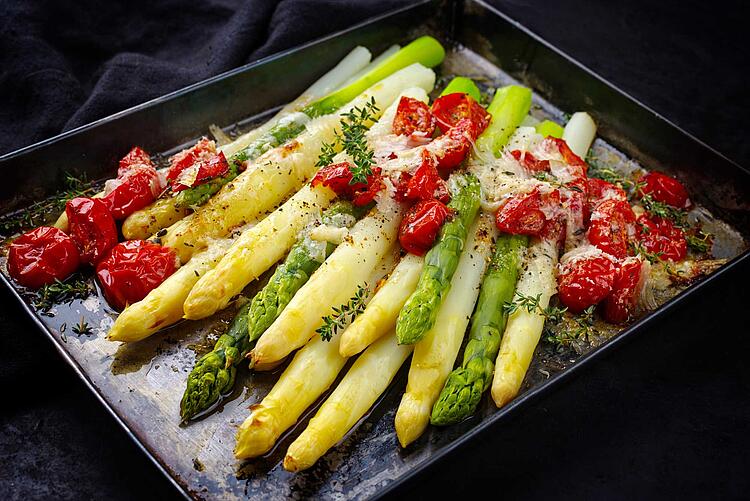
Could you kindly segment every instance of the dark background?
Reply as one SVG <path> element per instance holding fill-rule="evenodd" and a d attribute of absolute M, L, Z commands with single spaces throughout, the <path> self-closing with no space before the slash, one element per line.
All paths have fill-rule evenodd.
<path fill-rule="evenodd" d="M 457 452 L 452 459 L 406 486 L 402 493 L 416 499 L 436 495 L 468 495 L 487 488 L 493 496 L 509 498 L 744 498 L 750 491 L 750 378 L 746 369 L 750 344 L 745 308 L 749 265 L 712 284 L 646 333 L 594 366 L 538 405 L 521 412 L 488 437 Z M 277 51 L 285 49 L 403 4 L 394 0 L 333 1 L 291 0 L 281 2 L 216 0 L 193 2 L 166 1 L 106 3 L 90 2 L 0 2 L 0 155 Z M 619 2 L 493 0 L 494 4 L 564 51 L 742 165 L 750 166 L 750 147 L 745 137 L 750 101 L 745 75 L 750 74 L 746 28 L 739 1 Z M 0 490 L 2 498 L 167 498 L 175 495 L 170 486 L 144 457 L 3 290 L 0 294 Z"/>

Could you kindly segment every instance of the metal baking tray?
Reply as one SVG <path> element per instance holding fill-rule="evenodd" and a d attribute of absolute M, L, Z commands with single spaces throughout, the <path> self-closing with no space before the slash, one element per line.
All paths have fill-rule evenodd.
<path fill-rule="evenodd" d="M 206 133 L 209 124 L 217 124 L 229 131 L 245 129 L 290 100 L 358 44 L 376 52 L 423 34 L 435 36 L 451 48 L 441 73 L 464 73 L 489 86 L 518 81 L 535 89 L 534 115 L 560 118 L 564 112 L 587 110 L 601 127 L 595 147 L 613 162 L 635 162 L 677 174 L 687 185 L 693 199 L 734 227 L 747 242 L 750 235 L 750 173 L 683 131 L 482 1 L 424 1 L 330 36 L 237 69 L 61 135 L 1 157 L 0 214 L 12 212 L 61 190 L 65 172 L 85 173 L 90 180 L 113 176 L 117 161 L 134 144 L 166 154 Z M 264 458 L 238 464 L 231 455 L 236 427 L 247 415 L 249 405 L 260 400 L 276 380 L 279 372 L 254 374 L 240 370 L 236 389 L 216 412 L 187 426 L 179 426 L 179 402 L 187 375 L 198 356 L 206 351 L 233 311 L 203 321 L 179 324 L 140 343 L 120 346 L 103 340 L 114 315 L 95 290 L 89 298 L 59 305 L 46 314 L 35 310 L 29 294 L 14 287 L 3 274 L 2 280 L 65 359 L 129 435 L 184 496 L 196 498 L 370 498 L 384 496 L 440 460 L 448 459 L 451 451 L 501 426 L 513 412 L 538 400 L 611 350 L 648 329 L 655 317 L 679 306 L 687 295 L 700 293 L 704 284 L 732 271 L 750 255 L 746 248 L 718 270 L 607 341 L 582 354 L 568 352 L 563 358 L 540 345 L 519 397 L 499 411 L 486 398 L 477 415 L 457 425 L 442 429 L 431 428 L 406 451 L 398 446 L 392 421 L 405 384 L 406 364 L 386 393 L 348 436 L 309 470 L 295 475 L 285 472 L 279 465 L 287 446 L 306 424 L 314 408 Z M 95 328 L 92 335 L 75 335 L 70 327 L 82 317 Z"/>

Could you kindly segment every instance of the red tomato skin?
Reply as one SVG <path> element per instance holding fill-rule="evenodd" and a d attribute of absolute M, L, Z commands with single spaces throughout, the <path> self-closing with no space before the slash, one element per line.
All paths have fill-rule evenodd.
<path fill-rule="evenodd" d="M 176 179 L 172 181 L 171 188 L 173 192 L 178 192 L 192 187 L 201 185 L 217 177 L 223 176 L 227 174 L 229 170 L 229 165 L 222 151 L 217 154 L 197 160 L 198 170 L 195 180 L 190 186 L 179 183 Z"/>
<path fill-rule="evenodd" d="M 635 234 L 635 215 L 627 202 L 614 199 L 606 199 L 597 205 L 591 215 L 588 233 L 588 239 L 595 246 L 619 259 L 626 258 L 628 251 L 628 243 Z"/>
<path fill-rule="evenodd" d="M 112 248 L 108 255 L 97 265 L 96 274 L 105 297 L 112 306 L 118 309 L 122 309 L 129 304 L 139 301 L 171 275 L 177 268 L 176 254 L 172 249 L 142 240 L 130 240 L 118 244 Z"/>
<path fill-rule="evenodd" d="M 199 161 L 207 158 L 216 153 L 215 141 L 211 141 L 204 137 L 193 146 L 174 155 L 170 159 L 170 166 L 166 175 L 167 180 L 171 183 L 175 181 L 184 170 L 190 167 Z"/>
<path fill-rule="evenodd" d="M 408 252 L 420 256 L 424 255 L 432 246 L 442 226 L 453 211 L 437 200 L 422 200 L 409 209 L 401 223 L 399 230 L 399 241 L 402 247 Z"/>
<path fill-rule="evenodd" d="M 131 149 L 129 153 L 122 158 L 119 162 L 118 173 L 118 177 L 124 176 L 131 168 L 141 166 L 154 167 L 149 154 L 145 152 L 141 147 L 136 146 Z"/>
<path fill-rule="evenodd" d="M 557 189 L 549 193 L 542 194 L 537 186 L 531 192 L 510 197 L 498 210 L 495 217 L 497 228 L 503 233 L 541 236 L 558 240 L 559 232 L 564 230 L 564 221 L 558 217 L 547 218 L 542 208 L 549 208 L 560 205 L 560 194 Z"/>
<path fill-rule="evenodd" d="M 490 122 L 491 117 L 483 107 L 467 94 L 461 93 L 452 93 L 440 97 L 435 100 L 432 105 L 432 113 L 440 129 L 445 132 L 454 127 L 463 119 L 468 119 L 473 123 L 475 131 L 474 140 L 486 129 Z"/>
<path fill-rule="evenodd" d="M 320 168 L 311 181 L 312 186 L 322 185 L 328 187 L 337 194 L 341 196 L 345 194 L 350 193 L 352 185 L 349 184 L 353 177 L 348 162 L 336 163 Z"/>
<path fill-rule="evenodd" d="M 525 169 L 532 173 L 545 172 L 550 172 L 550 165 L 548 160 L 539 160 L 530 152 L 518 150 L 512 150 L 510 153 Z"/>
<path fill-rule="evenodd" d="M 371 175 L 367 176 L 367 183 L 358 183 L 350 184 L 353 178 L 349 162 L 342 162 L 337 164 L 331 164 L 318 170 L 311 182 L 312 186 L 322 185 L 328 187 L 340 197 L 351 200 L 356 205 L 360 206 L 365 205 L 371 202 L 383 187 L 382 177 L 380 168 L 374 168 Z"/>
<path fill-rule="evenodd" d="M 638 182 L 643 185 L 640 189 L 641 193 L 651 195 L 654 200 L 665 203 L 678 208 L 687 208 L 690 204 L 688 193 L 685 187 L 676 179 L 656 171 L 651 171 L 640 178 Z"/>
<path fill-rule="evenodd" d="M 367 176 L 367 184 L 360 183 L 356 183 L 355 186 L 364 186 L 353 191 L 351 198 L 354 205 L 359 206 L 363 206 L 373 202 L 378 192 L 382 190 L 384 187 L 380 168 L 374 168 L 371 175 Z"/>
<path fill-rule="evenodd" d="M 580 167 L 583 171 L 583 177 L 587 175 L 587 163 L 572 151 L 564 139 L 548 136 L 545 141 L 553 143 L 556 145 L 566 164 L 572 167 Z"/>
<path fill-rule="evenodd" d="M 647 251 L 655 254 L 662 260 L 679 261 L 685 258 L 687 254 L 687 243 L 684 232 L 679 228 L 675 227 L 673 223 L 669 220 L 658 217 L 650 218 L 644 214 L 638 218 L 637 223 L 638 239 Z"/>
<path fill-rule="evenodd" d="M 28 232 L 15 239 L 9 246 L 7 266 L 9 275 L 17 282 L 23 286 L 35 289 L 52 283 L 56 280 L 64 280 L 77 269 L 80 263 L 78 250 L 72 239 L 65 233 L 57 228 L 42 226 Z"/>
<path fill-rule="evenodd" d="M 613 184 L 603 180 L 595 178 L 587 178 L 587 199 L 589 210 L 591 211 L 603 200 L 610 198 L 618 200 L 627 201 L 627 195 L 625 191 L 619 187 Z"/>
<path fill-rule="evenodd" d="M 603 316 L 607 322 L 617 324 L 624 323 L 630 320 L 636 305 L 640 291 L 642 267 L 645 265 L 639 259 L 631 258 L 622 264 L 617 271 L 611 294 L 607 298 L 604 303 Z"/>
<path fill-rule="evenodd" d="M 509 198 L 505 204 L 500 207 L 496 213 L 496 226 L 502 232 L 512 234 L 517 234 L 537 236 L 541 234 L 546 221 L 546 217 L 541 209 L 541 196 L 538 189 L 534 189 L 532 192 L 522 195 L 513 196 Z"/>
<path fill-rule="evenodd" d="M 422 137 L 431 138 L 434 133 L 436 125 L 435 119 L 431 112 L 429 107 L 422 101 L 405 96 L 402 96 L 399 102 L 392 126 L 393 133 L 397 135 L 405 135 L 409 136 L 415 133 L 419 133 Z"/>
<path fill-rule="evenodd" d="M 446 183 L 440 176 L 437 170 L 435 161 L 432 155 L 426 150 L 422 150 L 422 162 L 408 181 L 406 185 L 402 196 L 404 200 L 414 201 L 425 200 L 436 198 L 446 205 L 450 200 L 450 193 Z"/>
<path fill-rule="evenodd" d="M 465 118 L 460 120 L 457 124 L 449 129 L 444 136 L 435 140 L 432 144 L 439 144 L 440 148 L 436 151 L 437 165 L 439 169 L 450 170 L 462 163 L 471 149 L 473 141 L 475 141 L 478 136 L 473 122 Z"/>
<path fill-rule="evenodd" d="M 558 294 L 562 303 L 573 313 L 580 313 L 585 309 L 602 301 L 610 294 L 614 284 L 617 268 L 611 259 L 600 255 L 576 260 L 563 266 L 562 270 L 558 277 Z"/>
<path fill-rule="evenodd" d="M 69 222 L 69 233 L 78 248 L 80 255 L 81 263 L 96 265 L 117 242 L 117 230 L 114 219 L 107 206 L 102 200 L 91 198 L 79 197 L 66 202 L 66 212 Z"/>
<path fill-rule="evenodd" d="M 120 220 L 124 219 L 136 211 L 145 207 L 155 200 L 154 187 L 158 183 L 156 170 L 152 167 L 143 165 L 134 166 L 122 176 L 118 178 L 119 183 L 106 195 L 101 199 L 107 206 L 115 220 Z"/>

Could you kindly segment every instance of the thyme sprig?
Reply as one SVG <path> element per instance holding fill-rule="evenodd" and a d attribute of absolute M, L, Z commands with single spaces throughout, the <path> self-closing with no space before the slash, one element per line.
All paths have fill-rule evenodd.
<path fill-rule="evenodd" d="M 564 314 L 568 308 L 561 308 L 554 306 L 548 306 L 544 309 L 540 304 L 541 293 L 535 296 L 526 295 L 516 290 L 513 301 L 503 303 L 503 311 L 510 316 L 520 309 L 524 309 L 529 313 L 537 313 L 541 315 L 547 320 L 554 322 L 558 322 L 562 319 Z"/>
<path fill-rule="evenodd" d="M 90 282 L 79 275 L 73 275 L 65 281 L 56 280 L 51 284 L 45 285 L 36 292 L 36 296 L 33 301 L 34 307 L 43 312 L 49 311 L 53 305 L 79 298 L 84 298 L 88 296 L 91 291 Z"/>
<path fill-rule="evenodd" d="M 82 334 L 89 335 L 93 333 L 93 332 L 90 326 L 82 316 L 79 323 L 73 326 L 72 332 L 79 335 L 84 335 Z"/>
<path fill-rule="evenodd" d="M 594 325 L 594 317 L 595 305 L 592 305 L 579 314 L 572 317 L 572 321 L 575 325 L 575 329 L 562 329 L 557 332 L 547 329 L 546 332 L 545 341 L 549 342 L 557 348 L 570 344 L 574 340 L 582 339 L 589 341 L 590 336 L 596 333 Z M 559 324 L 561 322 L 554 322 Z"/>
<path fill-rule="evenodd" d="M 650 215 L 671 220 L 678 228 L 687 228 L 689 225 L 687 221 L 687 213 L 683 210 L 662 202 L 656 200 L 649 194 L 642 194 L 640 201 L 644 208 Z"/>
<path fill-rule="evenodd" d="M 687 245 L 694 251 L 703 254 L 709 253 L 713 242 L 713 235 L 709 233 L 704 232 L 699 228 L 693 233 L 686 233 L 685 238 L 686 236 Z"/>
<path fill-rule="evenodd" d="M 96 191 L 96 187 L 83 176 L 77 177 L 69 173 L 65 173 L 65 189 L 46 199 L 32 204 L 25 209 L 9 216 L 0 218 L 0 234 L 9 235 L 47 223 L 50 215 L 56 215 L 64 210 L 67 201 L 77 197 L 93 195 Z"/>
<path fill-rule="evenodd" d="M 342 115 L 341 123 L 341 132 L 337 133 L 333 143 L 323 143 L 316 166 L 324 167 L 332 163 L 338 145 L 351 156 L 354 165 L 350 166 L 352 177 L 350 184 L 367 183 L 367 177 L 372 174 L 374 152 L 368 145 L 365 134 L 369 128 L 369 123 L 375 119 L 375 115 L 379 110 L 373 97 L 362 107 L 355 107 L 350 111 Z"/>
<path fill-rule="evenodd" d="M 333 308 L 333 314 L 322 318 L 324 324 L 316 330 L 324 341 L 330 341 L 334 335 L 344 328 L 365 310 L 365 302 L 369 292 L 367 284 L 359 285 L 357 290 L 347 303 Z"/>

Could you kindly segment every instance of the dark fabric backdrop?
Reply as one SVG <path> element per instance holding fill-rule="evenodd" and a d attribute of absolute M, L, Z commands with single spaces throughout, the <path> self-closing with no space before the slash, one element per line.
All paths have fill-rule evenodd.
<path fill-rule="evenodd" d="M 456 452 L 455 458 L 408 485 L 404 494 L 418 498 L 433 495 L 467 495 L 489 486 L 491 494 L 511 498 L 743 498 L 749 491 L 750 381 L 747 370 L 748 328 L 743 319 L 747 266 L 712 286 L 699 300 L 690 300 L 682 310 L 663 319 L 658 328 L 597 365 L 534 408 L 525 411 L 491 437 Z M 325 1 L 303 0 L 237 2 L 233 0 L 97 2 L 96 1 L 0 1 L 0 155 L 248 62 L 336 30 L 403 4 L 398 0 Z M 745 77 L 750 71 L 745 29 L 739 1 L 619 2 L 493 0 L 507 13 L 741 164 L 750 166 L 750 153 L 744 125 L 750 106 Z M 3 290 L 0 294 L 0 496 L 5 498 L 124 499 L 174 496 L 169 485 L 144 458 Z"/>

